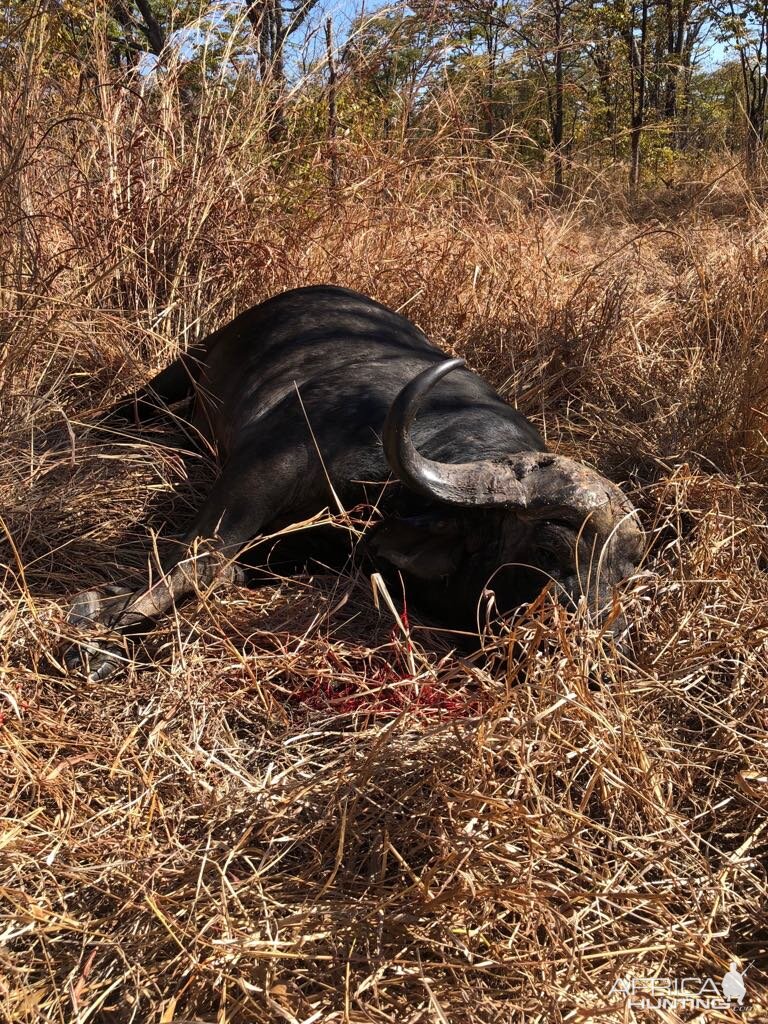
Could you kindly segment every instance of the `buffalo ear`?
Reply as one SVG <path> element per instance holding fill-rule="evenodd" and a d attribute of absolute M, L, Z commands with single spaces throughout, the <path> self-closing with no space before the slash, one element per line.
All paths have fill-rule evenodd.
<path fill-rule="evenodd" d="M 465 538 L 459 523 L 455 519 L 423 516 L 388 519 L 375 533 L 370 542 L 370 549 L 374 557 L 385 560 L 395 567 L 420 579 L 433 580 L 448 576 L 456 571 L 465 553 Z"/>

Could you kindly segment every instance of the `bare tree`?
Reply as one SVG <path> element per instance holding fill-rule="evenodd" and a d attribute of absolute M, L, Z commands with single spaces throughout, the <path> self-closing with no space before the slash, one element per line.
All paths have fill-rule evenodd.
<path fill-rule="evenodd" d="M 330 156 L 330 184 L 334 190 L 339 184 L 339 175 L 337 141 L 337 118 L 336 99 L 337 79 L 333 41 L 333 24 L 332 17 L 327 17 L 325 25 L 325 31 L 328 69 L 328 137 Z"/>
<path fill-rule="evenodd" d="M 738 54 L 746 120 L 746 158 L 748 171 L 753 174 L 759 170 L 765 141 L 766 103 L 768 96 L 768 5 L 762 0 L 748 0 L 738 5 L 732 0 L 727 0 L 727 7 L 719 11 L 722 36 L 730 42 Z"/>
<path fill-rule="evenodd" d="M 564 168 L 567 145 L 565 128 L 566 116 L 566 94 L 569 76 L 582 59 L 581 47 L 577 44 L 574 28 L 578 0 L 545 0 L 540 4 L 533 5 L 521 14 L 519 27 L 514 26 L 512 30 L 525 44 L 541 76 L 545 90 L 553 164 L 554 190 L 561 194 L 564 186 Z"/>
<path fill-rule="evenodd" d="M 251 26 L 257 50 L 260 74 L 263 81 L 270 79 L 281 90 L 285 82 L 285 48 L 288 38 L 300 29 L 319 0 L 301 0 L 292 6 L 283 6 L 282 0 L 251 0 L 244 11 Z"/>
<path fill-rule="evenodd" d="M 647 67 L 647 59 L 649 16 L 649 0 L 640 0 L 639 6 L 634 0 L 630 0 L 625 12 L 624 32 L 629 66 L 630 134 L 630 168 L 629 183 L 631 191 L 635 191 L 639 183 L 641 162 L 641 151 L 642 135 L 645 123 L 647 88 L 648 84 Z"/>
<path fill-rule="evenodd" d="M 121 32 L 120 36 L 110 37 L 117 54 L 123 54 L 130 64 L 134 63 L 142 53 L 150 52 L 157 57 L 161 56 L 167 42 L 167 30 L 160 17 L 147 0 L 112 0 L 109 6 L 110 12 Z M 120 60 L 118 55 L 116 63 Z"/>

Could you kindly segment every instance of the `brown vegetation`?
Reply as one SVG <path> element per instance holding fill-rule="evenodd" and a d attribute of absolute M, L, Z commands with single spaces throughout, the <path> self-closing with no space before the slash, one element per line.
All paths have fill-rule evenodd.
<path fill-rule="evenodd" d="M 768 798 L 768 629 L 765 514 L 768 401 L 768 219 L 735 166 L 650 196 L 631 215 L 609 177 L 583 179 L 580 197 L 552 205 L 535 177 L 487 146 L 475 161 L 441 154 L 439 136 L 425 152 L 338 141 L 339 189 L 329 190 L 323 149 L 268 149 L 253 96 L 232 104 L 213 89 L 182 115 L 173 87 L 140 97 L 122 87 L 60 86 L 30 72 L 0 108 L 5 164 L 0 182 L 2 475 L 2 833 L 0 837 L 0 992 L 7 1021 L 434 1021 L 438 1022 L 694 1020 L 693 1012 L 637 1010 L 611 988 L 619 977 L 712 976 L 719 981 L 733 958 L 748 969 L 747 1012 L 716 1011 L 706 1020 L 766 1019 Z M 635 625 L 632 656 L 622 657 L 584 620 L 561 613 L 547 598 L 475 658 L 456 654 L 449 638 L 396 619 L 361 574 L 289 578 L 255 592 L 221 585 L 157 628 L 124 678 L 93 687 L 60 672 L 66 602 L 78 589 L 142 573 L 158 533 L 187 520 L 212 465 L 203 457 L 181 460 L 182 427 L 151 436 L 99 431 L 95 414 L 195 339 L 276 290 L 318 281 L 342 282 L 403 310 L 434 339 L 462 354 L 538 423 L 553 447 L 593 461 L 626 486 L 641 509 L 651 542 L 643 576 L 625 608 Z"/>

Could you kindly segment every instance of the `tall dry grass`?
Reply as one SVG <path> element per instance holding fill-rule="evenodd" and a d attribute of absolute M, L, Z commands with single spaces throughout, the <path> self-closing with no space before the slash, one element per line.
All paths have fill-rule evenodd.
<path fill-rule="evenodd" d="M 104 64 L 100 80 L 64 80 L 46 70 L 43 42 L 30 29 L 0 106 L 2 501 L 2 779 L 6 796 L 0 840 L 0 992 L 7 1021 L 440 1021 L 621 1022 L 765 1019 L 768 673 L 765 533 L 768 291 L 766 214 L 735 168 L 631 208 L 604 176 L 554 208 L 541 181 L 497 152 L 458 160 L 449 125 L 414 148 L 341 143 L 342 187 L 329 191 L 323 143 L 268 141 L 258 93 L 246 83 L 230 98 L 214 81 L 193 101 L 181 99 L 173 74 L 154 92 L 125 88 Z M 342 282 L 401 309 L 446 347 L 460 352 L 535 420 L 554 447 L 591 460 L 625 484 L 641 509 L 651 539 L 643 577 L 625 605 L 635 630 L 632 655 L 619 656 L 583 621 L 542 602 L 473 659 L 456 653 L 447 639 L 376 609 L 367 579 L 353 573 L 286 579 L 256 591 L 220 586 L 161 623 L 124 678 L 93 687 L 59 671 L 68 596 L 95 583 L 137 578 L 157 537 L 189 519 L 212 468 L 206 455 L 180 456 L 183 433 L 100 432 L 93 414 L 237 311 L 283 288 L 319 281 Z M 746 1011 L 642 1010 L 611 989 L 618 978 L 722 977 L 733 958 L 748 969 Z"/>

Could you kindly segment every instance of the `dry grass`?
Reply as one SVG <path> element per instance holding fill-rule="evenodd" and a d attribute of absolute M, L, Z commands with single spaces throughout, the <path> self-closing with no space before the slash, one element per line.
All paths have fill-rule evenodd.
<path fill-rule="evenodd" d="M 641 1010 L 610 990 L 618 977 L 722 976 L 733 958 L 749 968 L 746 1019 L 767 1019 L 768 625 L 765 503 L 768 405 L 768 219 L 735 171 L 632 216 L 600 180 L 580 200 L 552 210 L 533 177 L 501 159 L 458 165 L 438 138 L 430 161 L 350 146 L 343 154 L 345 188 L 329 196 L 323 161 L 298 148 L 279 160 L 267 151 L 251 100 L 227 105 L 214 87 L 183 117 L 171 88 L 144 100 L 118 88 L 56 90 L 31 68 L 0 108 L 6 162 L 0 183 L 2 268 L 2 680 L 3 831 L 0 837 L 0 989 L 7 1021 L 292 1021 L 509 1022 L 737 1020 L 736 1011 Z M 221 586 L 158 626 L 147 653 L 122 679 L 92 687 L 58 671 L 67 599 L 79 589 L 140 574 L 156 533 L 189 518 L 211 468 L 205 457 L 181 459 L 178 434 L 108 436 L 94 427 L 93 413 L 231 314 L 283 288 L 315 281 L 343 282 L 404 310 L 438 341 L 461 352 L 538 422 L 554 446 L 594 461 L 626 484 L 642 510 L 651 541 L 645 575 L 626 608 L 636 630 L 632 657 L 618 657 L 588 626 L 544 602 L 472 660 L 415 623 L 400 629 L 360 575 L 287 579 L 256 591 Z"/>

